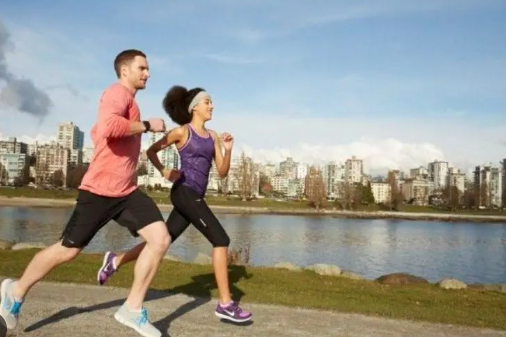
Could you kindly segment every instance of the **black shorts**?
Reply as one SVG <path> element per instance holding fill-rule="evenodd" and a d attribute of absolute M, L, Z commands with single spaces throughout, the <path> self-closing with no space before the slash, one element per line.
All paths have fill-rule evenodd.
<path fill-rule="evenodd" d="M 79 190 L 76 206 L 61 236 L 62 245 L 66 247 L 81 248 L 87 246 L 100 229 L 110 221 L 114 220 L 121 225 L 127 228 L 135 237 L 139 236 L 138 231 L 146 226 L 158 221 L 163 221 L 163 216 L 154 201 L 139 189 L 124 197 L 108 197 L 102 196 L 83 190 Z"/>
<path fill-rule="evenodd" d="M 171 201 L 174 207 L 167 220 L 167 225 L 169 233 L 171 237 L 171 242 L 174 242 L 188 227 L 192 223 L 207 239 L 214 247 L 228 247 L 230 243 L 229 237 L 219 221 L 208 206 L 203 197 L 199 196 L 199 194 L 189 187 L 181 184 L 174 184 L 171 190 Z"/>

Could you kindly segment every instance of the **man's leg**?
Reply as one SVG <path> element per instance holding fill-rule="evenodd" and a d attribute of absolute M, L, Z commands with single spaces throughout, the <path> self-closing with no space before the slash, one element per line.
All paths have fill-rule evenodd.
<path fill-rule="evenodd" d="M 58 242 L 37 253 L 28 265 L 21 277 L 18 281 L 8 279 L 3 282 L 1 287 L 2 293 L 1 313 L 7 323 L 7 328 L 12 329 L 17 326 L 19 311 L 24 299 L 32 287 L 46 276 L 51 271 L 58 266 L 75 258 L 81 251 L 91 240 L 101 227 L 107 223 L 114 215 L 120 205 L 118 200 L 108 198 L 107 200 L 101 197 L 85 191 L 79 191 L 77 202 L 75 209 L 65 228 L 61 238 Z"/>
<path fill-rule="evenodd" d="M 137 245 L 128 251 L 117 255 L 110 251 L 106 252 L 103 259 L 103 263 L 97 274 L 97 280 L 101 286 L 116 272 L 118 271 L 119 267 L 137 259 L 144 248 L 147 242 L 142 242 Z M 171 240 L 171 243 L 175 242 L 180 235 L 188 228 L 190 222 L 185 218 L 174 208 L 171 212 L 167 220 L 166 225 L 168 228 Z"/>
<path fill-rule="evenodd" d="M 158 337 L 162 335 L 148 320 L 147 312 L 143 305 L 147 291 L 170 244 L 170 236 L 168 232 L 167 227 L 159 210 L 154 201 L 141 191 L 137 190 L 129 196 L 126 207 L 122 212 L 115 220 L 120 224 L 128 228 L 135 236 L 139 235 L 145 240 L 145 245 L 138 257 L 134 270 L 134 278 L 131 290 L 125 302 L 115 314 L 115 319 L 119 322 L 127 326 L 132 328 L 142 335 L 149 337 Z"/>

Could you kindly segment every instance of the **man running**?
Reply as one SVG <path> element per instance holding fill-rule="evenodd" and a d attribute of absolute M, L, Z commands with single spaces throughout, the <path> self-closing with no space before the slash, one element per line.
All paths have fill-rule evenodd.
<path fill-rule="evenodd" d="M 145 88 L 149 75 L 148 62 L 144 53 L 137 50 L 126 50 L 117 55 L 114 66 L 118 81 L 107 88 L 103 93 L 99 103 L 98 119 L 91 131 L 91 137 L 95 146 L 95 153 L 79 188 L 76 206 L 58 242 L 36 254 L 19 280 L 6 279 L 1 285 L 1 316 L 6 320 L 8 330 L 17 327 L 20 309 L 26 295 L 33 286 L 58 266 L 75 258 L 89 243 L 100 229 L 110 221 L 114 220 L 126 228 L 135 236 L 141 236 L 146 244 L 139 256 L 134 269 L 134 279 L 130 293 L 125 302 L 115 314 L 115 319 L 146 337 L 158 337 L 162 334 L 148 320 L 146 310 L 143 305 L 148 288 L 170 243 L 170 236 L 161 213 L 152 199 L 138 189 L 136 171 L 141 145 L 141 134 L 148 131 L 155 132 L 165 132 L 164 120 L 158 118 L 147 121 L 141 121 L 139 108 L 135 100 L 136 92 Z"/>

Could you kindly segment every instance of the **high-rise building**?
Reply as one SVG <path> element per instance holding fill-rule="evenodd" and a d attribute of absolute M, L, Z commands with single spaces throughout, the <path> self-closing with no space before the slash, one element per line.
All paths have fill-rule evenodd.
<path fill-rule="evenodd" d="M 428 164 L 428 168 L 429 178 L 434 184 L 435 189 L 438 190 L 444 189 L 447 185 L 448 179 L 449 166 L 448 162 L 436 160 Z"/>
<path fill-rule="evenodd" d="M 28 145 L 25 143 L 17 141 L 17 138 L 13 137 L 11 137 L 7 139 L 9 140 L 4 141 L 0 141 L 0 153 L 18 153 L 27 154 L 28 152 Z"/>
<path fill-rule="evenodd" d="M 345 165 L 345 181 L 348 183 L 359 183 L 362 181 L 363 171 L 363 161 L 360 159 L 358 159 L 354 156 L 353 155 L 351 159 L 347 159 Z"/>
<path fill-rule="evenodd" d="M 65 148 L 61 145 L 54 142 L 38 147 L 37 153 L 36 172 L 36 179 L 37 183 L 50 183 L 56 172 L 60 172 L 64 187 L 66 184 L 66 180 L 70 158 L 70 150 Z"/>
<path fill-rule="evenodd" d="M 481 166 L 476 166 L 474 173 L 474 186 L 478 196 L 479 206 L 490 207 L 492 206 L 501 207 L 502 203 L 502 196 L 503 184 L 502 179 L 503 175 L 500 169 L 489 164 Z"/>
<path fill-rule="evenodd" d="M 84 145 L 84 132 L 80 131 L 79 127 L 71 122 L 63 122 L 58 125 L 58 130 L 57 141 L 63 148 L 71 150 L 82 150 Z"/>
<path fill-rule="evenodd" d="M 25 169 L 28 169 L 28 156 L 24 153 L 0 153 L 0 184 L 8 184 L 10 185 L 15 183 L 16 179 L 23 178 L 23 175 L 25 172 Z"/>

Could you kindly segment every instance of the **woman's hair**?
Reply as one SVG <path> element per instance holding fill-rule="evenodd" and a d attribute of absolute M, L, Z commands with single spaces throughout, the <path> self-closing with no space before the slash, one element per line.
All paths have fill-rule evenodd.
<path fill-rule="evenodd" d="M 189 106 L 194 97 L 200 92 L 205 90 L 202 88 L 195 88 L 188 90 L 182 86 L 176 85 L 171 88 L 166 94 L 163 100 L 162 104 L 164 109 L 171 119 L 171 120 L 180 125 L 188 124 L 191 121 L 193 114 L 188 111 Z"/>

